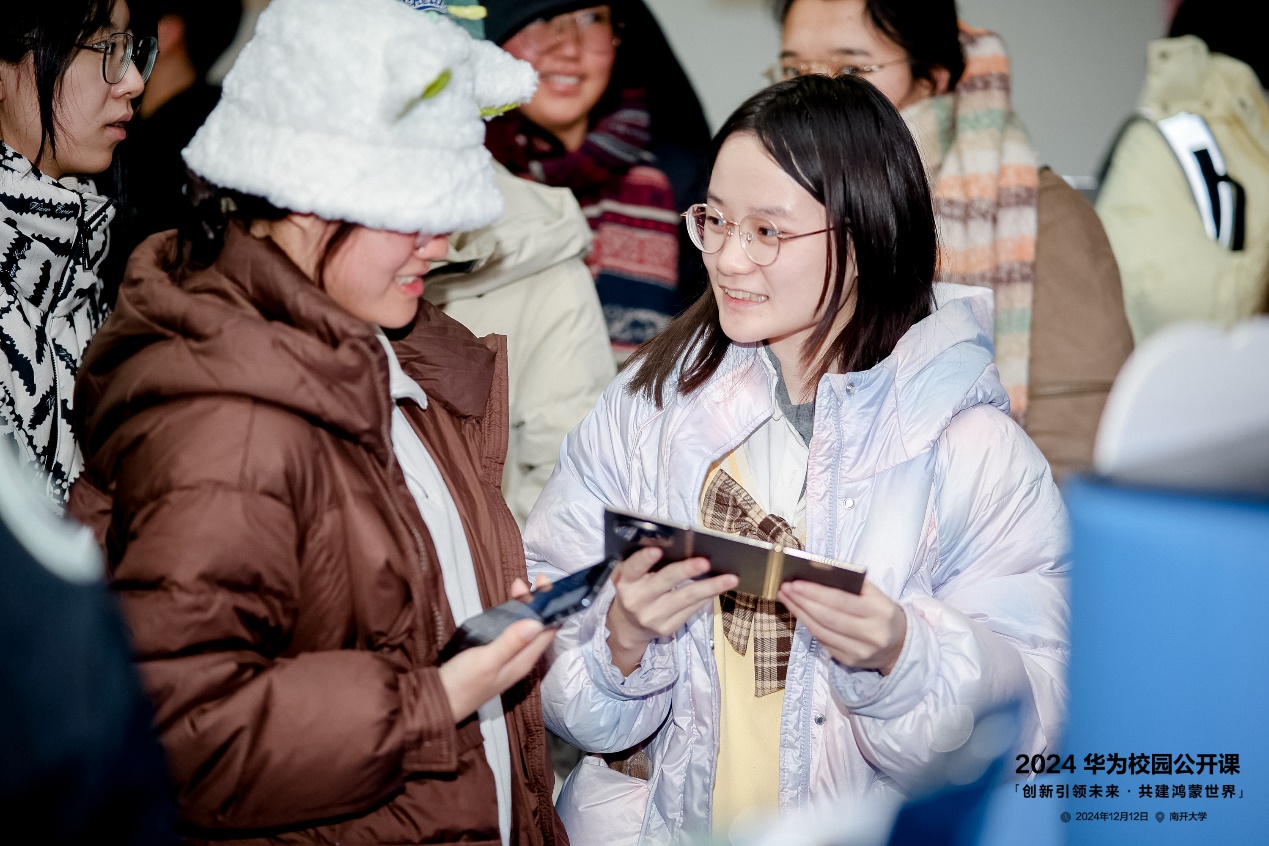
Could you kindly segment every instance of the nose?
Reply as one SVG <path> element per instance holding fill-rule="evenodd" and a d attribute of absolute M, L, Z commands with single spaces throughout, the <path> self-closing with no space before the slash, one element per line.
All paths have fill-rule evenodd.
<path fill-rule="evenodd" d="M 448 253 L 448 234 L 434 235 L 421 234 L 417 236 L 415 252 L 418 257 L 429 261 L 442 258 Z"/>
<path fill-rule="evenodd" d="M 136 62 L 132 60 L 128 66 L 123 78 L 112 87 L 112 93 L 120 98 L 131 100 L 141 96 L 144 92 L 145 84 Z"/>
<path fill-rule="evenodd" d="M 721 248 L 717 254 L 717 266 L 720 272 L 726 275 L 741 275 L 752 270 L 754 264 L 743 248 L 742 241 L 743 235 L 738 226 L 728 224 L 728 233 Z"/>
<path fill-rule="evenodd" d="M 574 56 L 580 53 L 582 39 L 581 30 L 577 22 L 571 16 L 567 16 L 565 21 L 561 23 L 555 34 L 554 49 L 567 56 Z"/>

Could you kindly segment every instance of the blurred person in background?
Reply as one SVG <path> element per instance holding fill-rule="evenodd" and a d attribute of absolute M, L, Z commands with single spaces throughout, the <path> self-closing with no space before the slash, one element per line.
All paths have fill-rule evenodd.
<path fill-rule="evenodd" d="M 605 5 L 580 0 L 489 0 L 487 26 L 488 37 L 514 55 L 533 64 L 541 80 L 532 102 L 491 122 L 486 143 L 496 158 L 517 175 L 573 191 L 594 232 L 594 245 L 587 258 L 604 311 L 614 354 L 618 362 L 664 327 L 693 293 L 699 262 L 693 251 L 683 249 L 677 213 L 699 197 L 702 159 L 709 140 L 708 127 L 695 93 L 651 13 L 641 0 L 617 0 Z"/>
<path fill-rule="evenodd" d="M 780 82 L 754 95 L 729 118 L 716 138 L 707 193 L 684 217 L 708 271 L 711 287 L 666 330 L 640 349 L 583 423 L 565 441 L 559 466 L 530 517 L 524 536 L 532 572 L 554 576 L 589 565 L 603 556 L 605 506 L 795 548 L 867 568 L 860 594 L 795 579 L 781 584 L 777 601 L 739 592 L 735 575 L 713 575 L 703 558 L 659 562 L 660 549 L 642 550 L 621 563 L 596 603 L 561 629 L 543 691 L 547 725 L 591 755 L 570 776 L 557 805 L 574 844 L 724 842 L 732 826 L 766 813 L 785 815 L 833 800 L 896 800 L 930 781 L 980 718 L 1006 703 L 1019 703 L 1021 748 L 1052 749 L 1065 714 L 1067 537 L 1064 505 L 1042 454 L 1006 413 L 1008 399 L 992 364 L 990 295 L 981 288 L 935 283 L 936 227 L 926 175 L 911 134 L 894 106 L 865 81 L 811 75 Z"/>
<path fill-rule="evenodd" d="M 1269 97 L 1269 55 L 1263 27 L 1254 24 L 1253 6 L 1234 0 L 1188 0 L 1178 8 L 1168 36 L 1150 44 L 1139 118 L 1128 124 L 1117 141 L 1098 196 L 1097 209 L 1105 225 L 1122 274 L 1128 316 L 1138 343 L 1167 324 L 1183 320 L 1208 320 L 1227 326 L 1253 313 L 1269 294 Z M 1179 133 L 1180 149 L 1174 149 L 1165 133 Z"/>
<path fill-rule="evenodd" d="M 100 554 L 88 530 L 50 514 L 41 488 L 15 460 L 9 444 L 0 443 L 0 813 L 4 817 L 7 842 L 65 846 L 166 846 L 177 842 L 164 755 L 152 730 L 152 713 L 132 665 L 129 640 L 113 598 L 106 588 Z"/>
<path fill-rule="evenodd" d="M 505 214 L 490 227 L 450 236 L 448 252 L 428 276 L 425 297 L 479 336 L 498 334 L 507 337 L 509 430 L 502 484 L 503 495 L 521 527 L 556 464 L 562 438 L 582 419 L 616 373 L 595 284 L 584 261 L 592 241 L 591 231 L 571 192 L 516 177 L 497 164 L 494 177 L 505 202 Z M 484 37 L 483 21 L 469 20 L 463 23 L 474 37 Z"/>
<path fill-rule="evenodd" d="M 122 233 L 125 247 L 124 260 L 134 246 L 153 233 L 177 228 L 181 212 L 189 205 L 182 195 L 187 173 L 180 154 L 217 103 L 221 88 L 208 82 L 207 73 L 232 42 L 241 23 L 243 11 L 241 0 L 157 0 L 159 54 L 123 153 L 127 169 L 128 207 L 132 216 Z"/>
<path fill-rule="evenodd" d="M 583 260 L 591 243 L 591 232 L 571 192 L 523 180 L 498 167 L 495 177 L 507 207 L 498 223 L 477 231 L 452 235 L 448 253 L 427 279 L 426 298 L 479 336 L 496 333 L 507 338 L 509 413 L 508 449 L 503 471 L 502 492 L 521 527 L 556 464 L 563 437 L 585 416 L 616 373 L 603 315 L 592 278 Z"/>
<path fill-rule="evenodd" d="M 0 439 L 15 443 L 19 462 L 38 471 L 50 500 L 60 509 L 83 463 L 71 426 L 72 390 L 81 353 L 110 310 L 111 302 L 99 274 L 111 246 L 109 230 L 116 208 L 87 177 L 111 169 L 116 146 L 127 136 L 135 99 L 141 95 L 157 54 L 156 40 L 132 31 L 133 11 L 125 0 L 51 0 L 7 4 L 0 29 L 0 347 L 4 368 L 0 376 Z"/>
<path fill-rule="evenodd" d="M 994 291 L 996 363 L 1010 398 L 1010 412 L 1044 453 L 1057 477 L 1091 466 L 1096 428 L 1112 381 L 1133 347 L 1118 272 L 1107 238 L 1092 206 L 1050 169 L 1039 166 L 1038 155 L 1010 103 L 1010 64 L 1002 41 L 992 33 L 960 26 L 954 0 L 776 0 L 776 12 L 782 27 L 781 55 L 772 75 L 785 78 L 806 73 L 855 74 L 874 84 L 899 108 L 917 140 L 934 191 L 940 238 L 940 280 L 989 287 Z"/>
<path fill-rule="evenodd" d="M 183 155 L 198 183 L 188 227 L 151 236 L 133 253 L 116 309 L 91 345 L 77 381 L 77 423 L 88 460 L 68 507 L 102 543 L 171 768 L 181 825 L 190 842 L 555 844 L 565 839 L 553 809 L 535 668 L 552 635 L 533 621 L 519 621 L 490 644 L 437 660 L 458 622 L 523 590 L 524 559 L 518 528 L 498 490 L 507 429 L 505 358 L 497 339 L 481 340 L 421 299 L 430 263 L 445 254 L 447 233 L 489 226 L 502 212 L 480 113 L 522 103 L 533 94 L 533 69 L 488 43 L 475 40 L 439 12 L 395 0 L 272 0 L 226 80 L 224 94 Z"/>

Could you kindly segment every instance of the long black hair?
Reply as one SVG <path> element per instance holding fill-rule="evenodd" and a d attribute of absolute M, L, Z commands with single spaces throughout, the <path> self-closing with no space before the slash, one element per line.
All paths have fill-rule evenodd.
<path fill-rule="evenodd" d="M 109 28 L 117 0 L 22 0 L 6 4 L 0 34 L 0 61 L 16 65 L 32 55 L 42 134 L 41 144 L 32 164 L 37 163 L 43 156 L 46 148 L 56 156 L 58 119 L 54 106 L 63 79 L 81 44 L 99 31 Z M 130 9 L 139 0 L 131 0 Z"/>
<path fill-rule="evenodd" d="M 893 105 L 874 86 L 858 78 L 808 75 L 777 83 L 754 95 L 734 112 L 714 138 L 710 162 L 711 172 L 723 144 L 736 133 L 751 133 L 774 162 L 824 207 L 832 230 L 826 241 L 827 270 L 820 301 L 826 304 L 823 316 L 801 350 L 804 363 L 813 368 L 814 382 L 832 368 L 853 372 L 870 368 L 889 355 L 905 332 L 932 311 L 937 244 L 931 197 L 920 156 L 908 128 Z M 665 385 L 678 370 L 678 393 L 689 394 L 713 377 L 731 343 L 720 326 L 718 306 L 710 285 L 686 313 L 635 353 L 629 365 L 637 368 L 628 388 L 663 406 Z M 838 313 L 854 294 L 854 314 L 838 335 L 830 337 Z M 853 256 L 857 275 L 853 288 L 846 274 Z"/>
<path fill-rule="evenodd" d="M 959 37 L 959 27 L 955 0 L 865 0 L 866 14 L 874 26 L 888 39 L 900 47 L 907 55 L 913 78 L 935 82 L 933 72 L 941 67 L 949 73 L 948 90 L 954 89 L 964 72 L 965 60 Z M 783 26 L 792 7 L 799 0 L 774 0 L 774 9 L 778 22 Z"/>

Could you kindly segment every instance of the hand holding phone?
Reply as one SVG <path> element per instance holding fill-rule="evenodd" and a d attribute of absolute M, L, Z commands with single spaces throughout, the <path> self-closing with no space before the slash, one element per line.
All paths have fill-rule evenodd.
<path fill-rule="evenodd" d="M 496 697 L 525 677 L 536 665 L 554 637 L 555 629 L 544 629 L 538 622 L 523 620 L 512 625 L 491 643 L 461 652 L 438 668 L 439 677 L 455 723 L 460 723 L 475 712 L 486 702 Z"/>
<path fill-rule="evenodd" d="M 606 557 L 604 561 L 531 591 L 527 600 L 513 599 L 464 621 L 440 653 L 440 661 L 445 661 L 465 649 L 491 643 L 509 626 L 519 620 L 535 620 L 545 626 L 552 626 L 590 606 L 617 563 L 616 559 Z"/>

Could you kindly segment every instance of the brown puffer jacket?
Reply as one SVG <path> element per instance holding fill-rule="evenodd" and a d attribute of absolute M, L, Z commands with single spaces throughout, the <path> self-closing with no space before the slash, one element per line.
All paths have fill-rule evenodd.
<path fill-rule="evenodd" d="M 182 822 L 193 841 L 360 844 L 500 843 L 495 788 L 475 718 L 455 727 L 434 661 L 454 628 L 433 546 L 392 450 L 388 364 L 371 326 L 345 313 L 274 246 L 232 226 L 215 266 L 189 275 L 168 272 L 177 258 L 174 234 L 154 236 L 134 252 L 115 313 L 92 342 L 79 372 L 74 400 L 87 468 L 72 493 L 69 511 L 93 528 L 103 544 L 174 776 Z M 501 338 L 482 341 L 425 303 L 409 336 L 394 344 L 402 366 L 430 395 L 426 412 L 407 404 L 407 415 L 441 469 L 462 517 L 485 605 L 503 602 L 514 577 L 526 573 L 518 529 L 498 490 L 507 435 L 507 388 Z M 513 843 L 547 846 L 567 842 L 554 811 L 536 674 L 504 695 L 512 759 Z"/>

